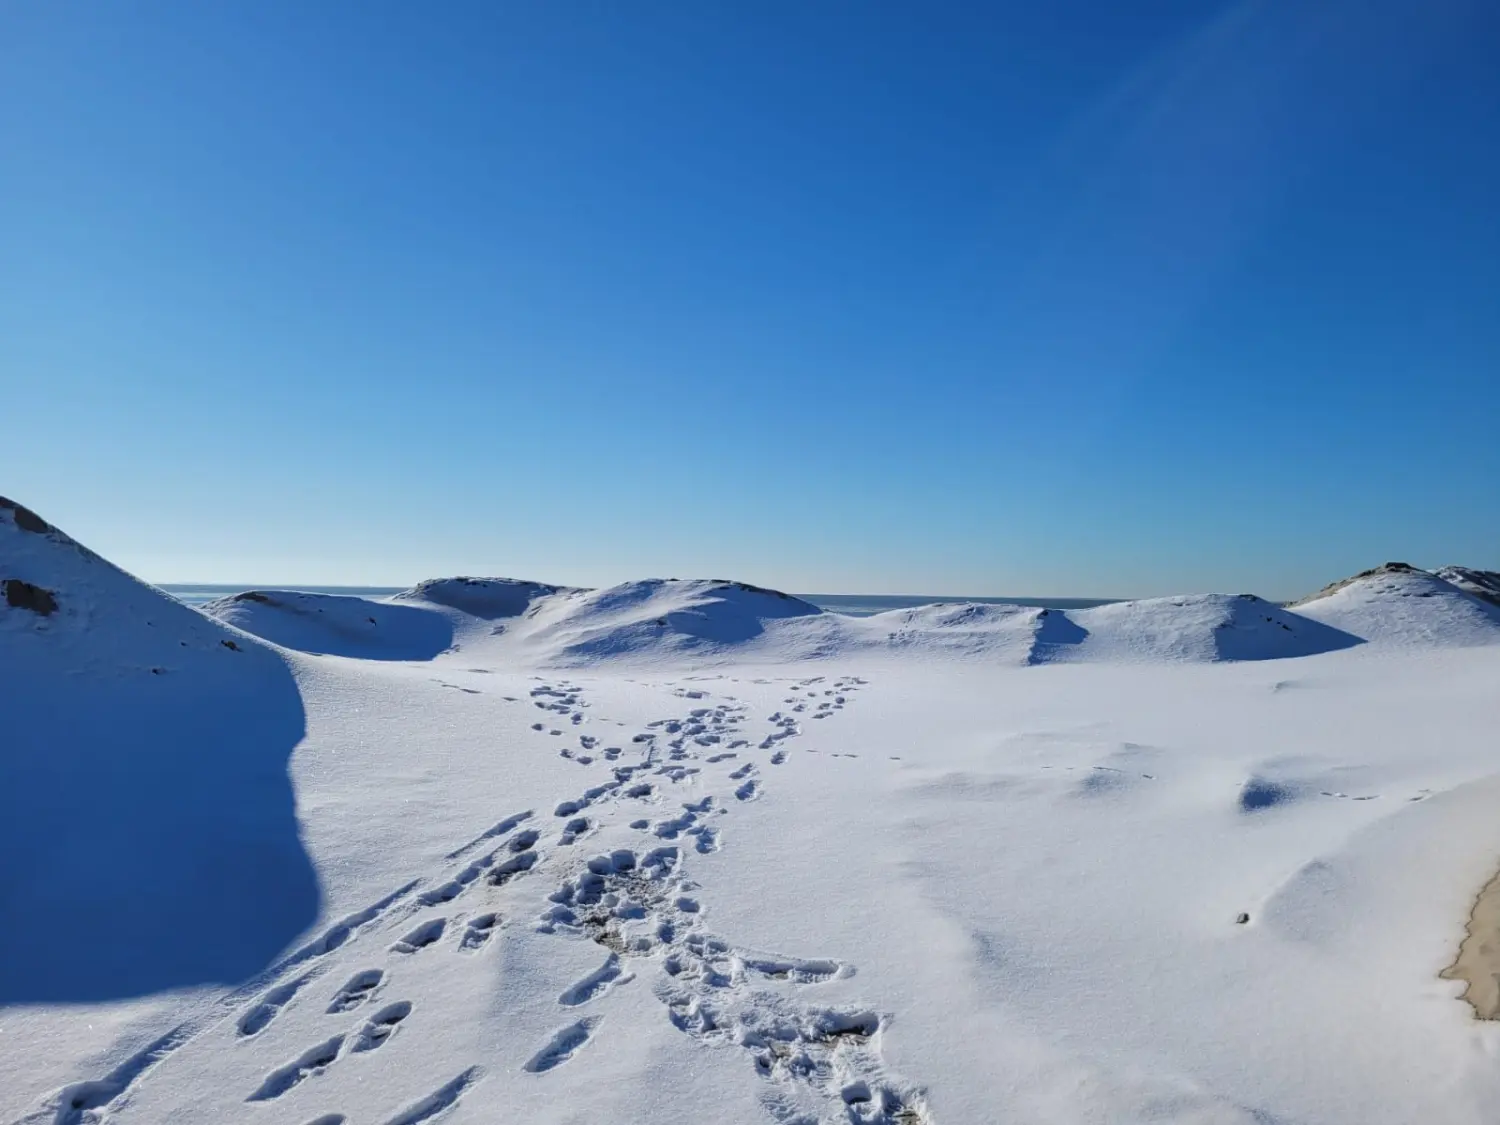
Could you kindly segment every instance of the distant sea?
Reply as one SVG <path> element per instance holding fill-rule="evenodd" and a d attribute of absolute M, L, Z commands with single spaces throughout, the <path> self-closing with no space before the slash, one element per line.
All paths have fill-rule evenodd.
<path fill-rule="evenodd" d="M 834 594 L 803 594 L 798 596 L 826 610 L 851 616 L 867 616 L 887 611 L 933 604 L 968 602 L 991 604 L 1008 604 L 1057 609 L 1080 609 L 1111 604 L 1111 599 L 1000 597 L 961 596 Z M 378 598 L 398 593 L 403 587 L 343 586 L 257 586 L 213 584 L 161 584 L 160 587 L 188 605 L 198 605 L 249 589 L 280 589 L 310 593 Z"/>

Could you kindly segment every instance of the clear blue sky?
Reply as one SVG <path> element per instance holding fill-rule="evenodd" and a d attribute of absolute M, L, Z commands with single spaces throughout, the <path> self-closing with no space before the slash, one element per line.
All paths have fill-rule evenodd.
<path fill-rule="evenodd" d="M 159 581 L 402 583 L 456 571 L 596 584 L 642 575 L 731 576 L 797 590 L 1103 596 L 1218 589 L 1290 596 L 1385 559 L 1500 565 L 1500 6 L 1481 0 L 929 4 L 865 2 L 377 3 L 188 1 L 4 5 L 0 15 L 0 487 L 144 577 Z"/>

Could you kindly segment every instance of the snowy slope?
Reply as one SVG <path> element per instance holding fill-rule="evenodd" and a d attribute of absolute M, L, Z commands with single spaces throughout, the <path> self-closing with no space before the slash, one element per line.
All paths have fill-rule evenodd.
<path fill-rule="evenodd" d="M 1494 605 L 1500 606 L 1500 571 L 1490 571 L 1458 566 L 1446 566 L 1438 569 L 1433 573 L 1462 590 Z"/>
<path fill-rule="evenodd" d="M 1321 623 L 1296 615 L 1253 595 L 1204 594 L 1121 602 L 1071 613 L 1071 618 L 1086 634 L 1072 651 L 1060 650 L 1057 658 L 1091 660 L 1236 661 L 1278 659 L 1311 655 L 1359 644 L 1359 638 Z"/>
<path fill-rule="evenodd" d="M 0 771 L 0 852 L 8 857 L 0 892 L 0 1002 L 102 1000 L 191 984 L 242 979 L 260 969 L 315 916 L 318 897 L 312 869 L 298 838 L 286 761 L 305 728 L 301 700 L 287 665 L 252 638 L 219 625 L 114 567 L 12 501 L 0 500 L 0 682 L 4 683 L 5 719 Z"/>
<path fill-rule="evenodd" d="M 1291 607 L 1297 614 L 1377 643 L 1406 645 L 1474 645 L 1500 642 L 1500 607 L 1487 603 L 1437 575 L 1402 563 L 1389 563 L 1333 584 Z"/>
<path fill-rule="evenodd" d="M 331 654 L 368 659 L 429 660 L 452 645 L 454 627 L 445 615 L 418 607 L 356 597 L 285 591 L 248 591 L 201 605 L 201 613 L 285 647 L 318 654 Z"/>
<path fill-rule="evenodd" d="M 561 594 L 571 595 L 582 592 L 572 588 L 516 579 L 501 578 L 452 577 L 427 580 L 408 590 L 394 596 L 393 600 L 438 606 L 475 618 L 488 621 L 519 617 L 528 612 L 539 600 Z"/>
<path fill-rule="evenodd" d="M 822 615 L 818 607 L 780 592 L 723 580 L 650 579 L 597 590 L 570 590 L 547 599 L 523 624 L 512 627 L 519 642 L 561 663 L 580 663 L 620 656 L 645 655 L 659 656 L 708 655 L 761 640 L 771 623 Z"/>

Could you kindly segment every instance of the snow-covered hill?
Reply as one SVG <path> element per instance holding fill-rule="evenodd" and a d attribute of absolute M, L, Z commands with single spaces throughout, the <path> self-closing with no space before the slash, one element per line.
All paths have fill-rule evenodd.
<path fill-rule="evenodd" d="M 207 603 L 200 608 L 206 615 L 287 648 L 318 654 L 331 654 L 368 659 L 427 660 L 446 650 L 453 643 L 453 624 L 442 614 L 389 601 L 290 591 L 248 591 Z"/>
<path fill-rule="evenodd" d="M 1087 633 L 1078 646 L 1076 658 L 1098 660 L 1153 660 L 1199 662 L 1281 659 L 1327 652 L 1357 644 L 1360 638 L 1289 612 L 1254 595 L 1206 594 L 1128 601 L 1071 613 L 1072 620 Z"/>
<path fill-rule="evenodd" d="M 1500 643 L 1500 609 L 1438 575 L 1394 561 L 1335 583 L 1290 607 L 1298 614 L 1372 642 L 1390 645 L 1434 645 L 1457 646 Z"/>
<path fill-rule="evenodd" d="M 542 600 L 559 594 L 572 595 L 585 592 L 577 589 L 523 580 L 504 578 L 453 577 L 427 580 L 408 590 L 396 595 L 393 600 L 436 606 L 456 611 L 466 616 L 487 621 L 521 617 Z"/>
<path fill-rule="evenodd" d="M 0 498 L 0 680 L 4 714 L 0 758 L 0 853 L 6 856 L 0 897 L 0 1002 L 104 1000 L 204 982 L 241 980 L 259 970 L 316 916 L 317 894 L 312 868 L 299 842 L 286 763 L 305 726 L 297 684 L 283 660 L 247 634 L 226 628 L 126 574 L 17 503 Z"/>
<path fill-rule="evenodd" d="M 1073 662 L 1169 661 L 1204 662 L 1278 659 L 1317 654 L 1358 644 L 1365 636 L 1246 595 L 1191 595 L 1126 602 L 1078 611 L 973 603 L 934 604 L 857 618 L 831 613 L 784 593 L 730 581 L 652 579 L 596 590 L 565 588 L 515 580 L 462 578 L 430 581 L 385 601 L 258 590 L 208 604 L 204 612 L 284 646 L 308 652 L 407 660 L 426 659 L 450 648 L 523 666 L 579 667 L 611 662 L 673 664 L 747 660 L 783 662 L 876 653 L 959 657 L 1016 665 Z"/>

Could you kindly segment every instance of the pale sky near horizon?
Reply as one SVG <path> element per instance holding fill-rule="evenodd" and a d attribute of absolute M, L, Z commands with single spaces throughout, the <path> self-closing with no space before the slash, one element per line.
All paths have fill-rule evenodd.
<path fill-rule="evenodd" d="M 1500 6 L 1469 0 L 1288 0 L 1013 3 L 399 3 L 133 2 L 0 8 L 0 489 L 100 552 L 150 581 L 401 585 L 456 572 L 594 585 L 652 575 L 732 577 L 795 591 L 1105 597 L 1223 589 L 1288 599 L 1386 559 L 1500 568 L 1500 145 Z"/>

